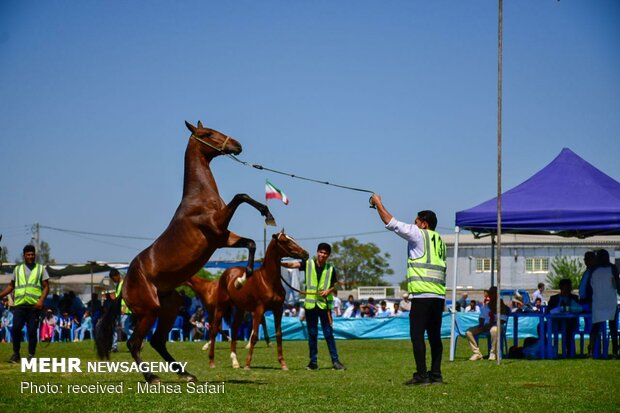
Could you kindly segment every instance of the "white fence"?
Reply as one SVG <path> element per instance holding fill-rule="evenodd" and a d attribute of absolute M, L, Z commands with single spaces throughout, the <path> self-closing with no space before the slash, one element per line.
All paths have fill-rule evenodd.
<path fill-rule="evenodd" d="M 357 287 L 357 298 L 362 301 L 371 297 L 375 299 L 395 298 L 399 299 L 403 297 L 401 297 L 401 291 L 399 286 L 366 286 L 362 287 Z"/>

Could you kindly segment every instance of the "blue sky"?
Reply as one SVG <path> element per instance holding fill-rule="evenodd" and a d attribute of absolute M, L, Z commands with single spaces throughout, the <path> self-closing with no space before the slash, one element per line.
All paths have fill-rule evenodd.
<path fill-rule="evenodd" d="M 0 204 L 0 233 L 12 259 L 31 238 L 30 227 L 35 221 L 48 227 L 153 238 L 164 230 L 181 199 L 183 155 L 189 134 L 183 120 L 198 121 L 234 137 L 244 145 L 241 159 L 304 176 L 380 192 L 388 209 L 400 220 L 412 220 L 419 209 L 436 210 L 441 233 L 452 232 L 456 211 L 469 208 L 496 195 L 497 81 L 497 1 L 296 1 L 180 1 L 84 2 L 4 0 L 0 3 L 0 148 L 2 200 Z M 529 178 L 567 146 L 616 180 L 620 179 L 620 3 L 616 1 L 538 0 L 504 1 L 503 186 L 506 190 Z M 263 200 L 265 178 L 288 194 L 291 204 L 268 203 L 279 224 L 312 252 L 320 240 L 337 241 L 344 235 L 380 231 L 357 239 L 375 243 L 391 255 L 395 281 L 402 279 L 405 269 L 405 242 L 383 229 L 375 211 L 368 209 L 368 196 L 245 168 L 226 158 L 217 158 L 211 165 L 225 201 L 241 191 Z M 129 261 L 150 241 L 72 235 L 44 228 L 41 233 L 58 262 Z M 230 229 L 261 242 L 264 224 L 257 211 L 242 205 Z M 215 258 L 233 257 L 236 253 L 220 253 Z"/>

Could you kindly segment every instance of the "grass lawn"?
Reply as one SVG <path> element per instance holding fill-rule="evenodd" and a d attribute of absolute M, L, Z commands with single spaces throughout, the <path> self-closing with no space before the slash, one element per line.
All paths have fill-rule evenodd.
<path fill-rule="evenodd" d="M 319 371 L 306 371 L 308 345 L 304 342 L 284 342 L 284 352 L 290 371 L 281 371 L 277 362 L 275 343 L 268 349 L 263 341 L 257 345 L 252 371 L 231 369 L 227 343 L 218 343 L 215 369 L 209 369 L 207 353 L 200 350 L 203 343 L 169 343 L 170 352 L 180 361 L 188 361 L 188 371 L 196 375 L 200 382 L 224 383 L 224 394 L 189 394 L 174 374 L 161 374 L 164 383 L 180 383 L 183 394 L 137 394 L 137 384 L 143 377 L 138 373 L 21 373 L 20 366 L 6 363 L 12 351 L 10 344 L 0 344 L 0 412 L 76 412 L 82 409 L 86 412 L 134 411 L 147 412 L 223 411 L 250 412 L 292 411 L 347 412 L 353 411 L 410 412 L 502 411 L 511 412 L 570 412 L 575 411 L 620 412 L 620 361 L 587 359 L 535 361 L 521 360 L 503 360 L 501 367 L 487 360 L 472 362 L 467 360 L 470 354 L 465 340 L 460 339 L 456 362 L 448 362 L 448 341 L 444 341 L 443 386 L 408 387 L 401 384 L 410 377 L 413 369 L 413 359 L 410 342 L 386 340 L 350 340 L 337 342 L 341 360 L 347 367 L 346 371 L 331 371 L 326 344 L 319 342 Z M 39 345 L 37 357 L 80 357 L 84 371 L 86 362 L 96 360 L 92 342 L 80 343 L 53 343 L 46 347 Z M 67 384 L 123 384 L 123 394 L 67 394 Z M 63 394 L 20 394 L 21 382 L 58 385 Z M 143 353 L 145 361 L 160 361 L 159 356 L 147 345 Z M 132 360 L 123 344 L 123 351 L 112 355 L 114 361 Z M 238 357 L 242 365 L 246 352 L 242 345 Z"/>

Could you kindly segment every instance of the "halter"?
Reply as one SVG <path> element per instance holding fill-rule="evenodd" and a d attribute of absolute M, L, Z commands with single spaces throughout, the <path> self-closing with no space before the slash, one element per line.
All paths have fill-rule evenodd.
<path fill-rule="evenodd" d="M 223 152 L 227 142 L 230 140 L 230 136 L 226 135 L 225 134 L 226 138 L 222 144 L 221 148 L 218 148 L 201 138 L 193 134 L 190 136 L 195 139 L 201 143 L 206 145 L 219 152 L 223 154 L 225 152 Z"/>

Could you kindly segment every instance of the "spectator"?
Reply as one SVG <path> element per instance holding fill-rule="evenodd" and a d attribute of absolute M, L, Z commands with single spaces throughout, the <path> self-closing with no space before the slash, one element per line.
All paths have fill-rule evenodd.
<path fill-rule="evenodd" d="M 341 317 L 343 313 L 343 306 L 342 301 L 338 296 L 338 291 L 334 289 L 333 296 L 333 304 L 332 302 L 333 307 L 332 312 L 336 317 Z"/>
<path fill-rule="evenodd" d="M 479 313 L 481 312 L 480 308 L 477 304 L 476 300 L 471 300 L 465 309 L 465 312 L 472 312 Z"/>
<path fill-rule="evenodd" d="M 350 307 L 353 307 L 354 305 L 354 299 L 353 295 L 349 295 L 347 301 L 344 305 L 344 310 L 346 310 Z"/>
<path fill-rule="evenodd" d="M 534 303 L 533 310 L 534 311 L 542 311 L 543 309 L 542 300 L 539 298 L 537 298 Z"/>
<path fill-rule="evenodd" d="M 590 284 L 592 291 L 592 326 L 590 337 L 597 337 L 605 321 L 608 321 L 611 336 L 613 356 L 618 357 L 618 345 L 617 314 L 617 293 L 620 293 L 620 282 L 618 269 L 615 265 L 610 263 L 609 254 L 607 250 L 601 249 L 596 252 L 597 267 L 591 274 Z"/>
<path fill-rule="evenodd" d="M 0 341 L 4 343 L 5 342 L 9 341 L 10 337 L 10 332 L 12 328 L 12 324 L 13 316 L 12 312 L 9 310 L 7 305 L 3 311 L 0 320 Z"/>
<path fill-rule="evenodd" d="M 460 310 L 456 310 L 459 311 L 465 311 L 467 304 L 468 293 L 463 293 L 461 297 L 457 302 L 456 305 L 457 303 L 460 307 Z"/>
<path fill-rule="evenodd" d="M 585 311 L 591 311 L 592 297 L 592 289 L 590 283 L 591 274 L 595 270 L 597 261 L 594 251 L 587 251 L 584 255 L 584 262 L 586 269 L 582 276 L 579 289 L 580 305 L 581 303 Z"/>
<path fill-rule="evenodd" d="M 90 333 L 89 334 L 89 338 L 92 339 L 93 324 L 91 314 L 89 310 L 85 310 L 81 323 L 78 323 L 79 327 L 76 328 L 74 332 L 74 341 L 84 341 L 86 332 Z"/>
<path fill-rule="evenodd" d="M 470 358 L 471 361 L 484 359 L 478 346 L 476 339 L 482 332 L 489 332 L 491 336 L 491 350 L 489 356 L 489 360 L 496 360 L 497 341 L 498 341 L 496 312 L 497 300 L 497 287 L 492 287 L 488 290 L 489 298 L 489 303 L 482 308 L 479 319 L 479 325 L 468 329 L 466 333 L 473 354 Z M 500 299 L 501 311 L 501 321 L 504 326 L 509 312 L 508 308 Z"/>
<path fill-rule="evenodd" d="M 387 317 L 391 316 L 391 313 L 388 308 L 385 300 L 382 300 L 380 303 L 380 308 L 377 310 L 376 317 Z"/>
<path fill-rule="evenodd" d="M 483 306 L 489 303 L 490 299 L 489 292 L 490 291 L 486 289 L 484 290 L 483 291 L 483 300 L 482 304 Z"/>
<path fill-rule="evenodd" d="M 353 306 L 348 307 L 345 311 L 343 318 L 358 318 L 362 317 L 362 313 L 359 302 L 354 302 Z"/>
<path fill-rule="evenodd" d="M 561 279 L 559 285 L 561 293 L 551 296 L 546 310 L 551 313 L 564 312 L 564 313 L 575 312 L 581 312 L 581 307 L 579 304 L 579 296 L 572 294 L 572 284 L 570 279 Z M 552 320 L 552 327 L 554 331 L 566 331 L 566 338 L 562 338 L 568 341 L 567 350 L 568 354 L 574 353 L 574 335 L 578 327 L 578 320 L 572 318 L 570 319 L 556 319 Z"/>
<path fill-rule="evenodd" d="M 376 315 L 377 308 L 373 305 L 375 304 L 370 304 L 370 298 L 369 303 L 360 305 L 361 312 L 361 316 L 365 318 L 374 318 Z"/>
<path fill-rule="evenodd" d="M 40 329 L 40 337 L 41 341 L 45 342 L 49 342 L 53 340 L 54 335 L 57 321 L 55 317 L 51 308 L 48 308 L 41 324 Z"/>
<path fill-rule="evenodd" d="M 191 337 L 193 337 L 194 341 L 200 341 L 204 336 L 205 332 L 204 315 L 204 311 L 202 306 L 197 306 L 196 311 L 190 318 L 190 323 L 192 327 L 190 334 Z"/>
<path fill-rule="evenodd" d="M 60 328 L 60 334 L 59 341 L 71 341 L 71 331 L 73 322 L 71 317 L 68 312 L 63 312 L 59 320 L 58 324 Z"/>
<path fill-rule="evenodd" d="M 540 282 L 542 283 L 538 283 L 537 290 L 533 292 L 532 299 L 532 301 L 534 301 L 538 298 L 540 298 L 542 303 L 545 303 L 545 300 L 543 295 L 545 288 L 545 287 L 544 283 Z"/>
<path fill-rule="evenodd" d="M 299 302 L 297 302 L 295 306 L 296 310 L 296 315 L 300 322 L 302 322 L 306 320 L 306 316 L 305 307 L 301 306 Z"/>
<path fill-rule="evenodd" d="M 399 304 L 399 307 L 402 312 L 410 312 L 411 308 L 411 302 L 409 299 L 409 293 L 406 292 L 402 294 L 402 299 Z"/>
<path fill-rule="evenodd" d="M 402 313 L 401 309 L 400 311 L 400 307 L 399 303 L 394 303 L 393 306 L 393 310 L 391 314 L 391 316 L 400 316 Z"/>

